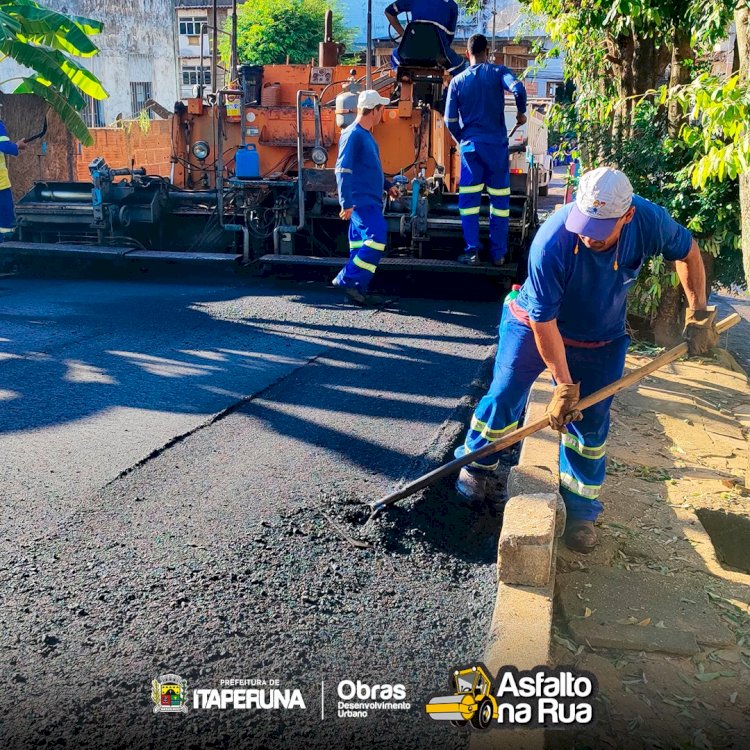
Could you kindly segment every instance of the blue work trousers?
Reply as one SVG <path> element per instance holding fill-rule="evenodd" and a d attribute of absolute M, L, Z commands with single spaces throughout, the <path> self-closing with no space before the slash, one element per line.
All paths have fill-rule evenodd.
<path fill-rule="evenodd" d="M 0 190 L 0 242 L 10 239 L 14 235 L 16 225 L 12 193 L 11 188 Z"/>
<path fill-rule="evenodd" d="M 479 228 L 479 217 L 483 191 L 488 192 L 490 204 L 490 253 L 493 261 L 501 261 L 506 254 L 509 222 L 510 180 L 507 142 L 493 145 L 468 141 L 460 145 L 461 167 L 459 187 L 459 206 L 467 254 L 477 254 L 481 248 Z"/>
<path fill-rule="evenodd" d="M 365 293 L 381 259 L 386 249 L 387 235 L 387 226 L 381 207 L 371 207 L 355 208 L 351 216 L 348 235 L 349 239 L 350 259 L 334 280 L 336 286 L 355 288 L 360 292 Z"/>
<path fill-rule="evenodd" d="M 480 401 L 474 413 L 464 444 L 456 450 L 457 458 L 499 439 L 516 428 L 526 403 L 531 386 L 546 367 L 539 354 L 530 327 L 515 318 L 506 304 L 500 323 L 499 342 L 492 383 L 488 392 Z M 610 421 L 611 397 L 584 410 L 582 420 L 568 425 L 568 433 L 561 436 L 560 455 L 560 489 L 570 520 L 595 521 L 604 506 L 598 500 L 605 477 L 605 447 Z M 567 360 L 573 381 L 580 382 L 580 393 L 582 398 L 622 377 L 626 353 L 630 340 L 628 336 L 622 336 L 600 347 L 588 348 L 566 345 Z M 499 465 L 495 454 L 469 465 L 471 470 L 492 471 Z"/>

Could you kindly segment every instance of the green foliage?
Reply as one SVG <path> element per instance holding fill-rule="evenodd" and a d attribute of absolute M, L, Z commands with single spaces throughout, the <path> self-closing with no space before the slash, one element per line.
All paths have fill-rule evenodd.
<path fill-rule="evenodd" d="M 10 58 L 33 71 L 32 75 L 23 78 L 13 93 L 33 93 L 45 100 L 75 137 L 86 145 L 92 145 L 93 139 L 79 113 L 85 105 L 84 93 L 98 100 L 106 98 L 107 94 L 98 79 L 70 56 L 91 57 L 99 51 L 89 37 L 102 32 L 103 26 L 99 21 L 59 13 L 31 0 L 18 0 L 11 2 L 0 0 L 0 52 L 4 58 Z"/>
<path fill-rule="evenodd" d="M 691 169 L 692 182 L 695 188 L 705 188 L 709 181 L 726 179 L 733 180 L 740 174 L 750 170 L 750 86 L 740 84 L 738 73 L 723 81 L 704 72 L 690 84 L 672 91 L 662 89 L 661 96 L 663 100 L 670 98 L 677 100 L 690 116 L 690 122 L 682 127 L 681 136 L 685 143 L 696 151 L 698 157 Z"/>
<path fill-rule="evenodd" d="M 319 42 L 323 40 L 325 12 L 330 8 L 334 11 L 334 40 L 345 44 L 350 43 L 353 37 L 353 30 L 344 27 L 342 14 L 337 10 L 335 1 L 327 0 L 254 0 L 238 6 L 237 25 L 237 37 L 238 58 L 241 63 L 263 65 L 284 63 L 288 56 L 291 64 L 303 64 L 317 58 Z M 230 56 L 230 39 L 223 34 L 220 49 L 223 60 L 228 61 Z M 228 21 L 227 31 L 231 30 L 231 21 Z"/>
<path fill-rule="evenodd" d="M 677 34 L 688 32 L 698 60 L 709 60 L 712 45 L 725 34 L 736 3 L 731 0 L 523 0 L 530 10 L 547 18 L 547 32 L 565 56 L 565 74 L 576 86 L 572 102 L 557 102 L 550 112 L 550 127 L 574 141 L 585 169 L 605 164 L 617 166 L 629 176 L 636 193 L 665 207 L 676 219 L 691 230 L 703 249 L 715 256 L 714 279 L 728 285 L 742 279 L 741 266 L 738 190 L 734 177 L 750 159 L 750 98 L 732 80 L 720 86 L 711 79 L 700 62 L 692 66 L 692 83 L 673 92 L 638 91 L 626 99 L 626 77 L 637 77 L 638 72 L 619 60 L 623 47 L 651 40 L 661 57 L 668 60 Z M 667 263 L 658 257 L 646 264 L 630 298 L 631 311 L 654 320 L 664 289 L 679 282 Z M 676 96 L 693 118 L 676 140 L 668 136 L 667 102 Z M 571 147 L 563 138 L 562 147 Z"/>

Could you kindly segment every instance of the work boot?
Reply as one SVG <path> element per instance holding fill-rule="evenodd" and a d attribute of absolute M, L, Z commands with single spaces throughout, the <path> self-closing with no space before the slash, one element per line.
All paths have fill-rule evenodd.
<path fill-rule="evenodd" d="M 589 554 L 594 550 L 598 542 L 597 535 L 592 521 L 572 521 L 567 525 L 564 536 L 564 542 L 569 549 L 582 554 Z"/>
<path fill-rule="evenodd" d="M 473 266 L 474 265 L 478 265 L 480 261 L 476 253 L 463 253 L 457 260 L 460 264 Z"/>
<path fill-rule="evenodd" d="M 385 304 L 389 302 L 389 298 L 383 295 L 371 294 L 367 293 L 364 298 L 364 304 L 369 307 L 377 307 Z"/>
<path fill-rule="evenodd" d="M 338 280 L 339 279 L 333 279 L 332 285 L 336 288 L 344 292 L 351 302 L 359 306 L 365 306 L 367 303 L 366 296 L 354 287 L 342 286 Z"/>
<path fill-rule="evenodd" d="M 484 503 L 486 499 L 487 489 L 487 474 L 483 472 L 473 472 L 465 467 L 461 469 L 458 479 L 456 482 L 456 490 L 470 505 L 479 505 Z"/>

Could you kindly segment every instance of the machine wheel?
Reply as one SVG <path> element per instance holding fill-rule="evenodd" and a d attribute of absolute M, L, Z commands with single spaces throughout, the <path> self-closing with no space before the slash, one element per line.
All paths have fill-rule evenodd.
<path fill-rule="evenodd" d="M 450 720 L 450 724 L 455 727 L 461 727 L 466 725 L 467 724 L 467 720 L 462 719 L 460 720 Z"/>
<path fill-rule="evenodd" d="M 543 197 L 548 195 L 549 189 L 549 185 L 543 185 L 545 186 L 540 186 L 538 190 L 539 195 Z"/>
<path fill-rule="evenodd" d="M 471 720 L 473 726 L 478 729 L 486 729 L 490 724 L 492 720 L 493 709 L 492 704 L 489 699 L 486 699 L 480 703 L 477 711 Z"/>

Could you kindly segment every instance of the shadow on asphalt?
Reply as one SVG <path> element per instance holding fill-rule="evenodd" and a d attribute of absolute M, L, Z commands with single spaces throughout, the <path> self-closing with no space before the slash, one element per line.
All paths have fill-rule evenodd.
<path fill-rule="evenodd" d="M 225 393 L 241 405 L 254 371 L 261 370 L 267 357 L 301 364 L 313 354 L 323 355 L 325 365 L 311 389 L 301 386 L 287 394 L 281 404 L 268 400 L 251 400 L 241 408 L 264 421 L 280 435 L 293 435 L 310 444 L 338 452 L 348 460 L 390 478 L 399 478 L 409 457 L 383 443 L 355 435 L 348 425 L 364 416 L 393 421 L 397 429 L 408 429 L 411 421 L 439 423 L 444 417 L 447 401 L 461 396 L 461 384 L 445 374 L 466 369 L 467 361 L 459 354 L 446 353 L 446 345 L 478 343 L 477 331 L 494 336 L 495 320 L 484 320 L 478 312 L 457 312 L 418 300 L 399 301 L 403 313 L 436 321 L 435 333 L 423 334 L 402 330 L 378 330 L 377 313 L 351 308 L 351 324 L 326 323 L 316 319 L 325 308 L 342 309 L 330 303 L 334 292 L 315 285 L 295 286 L 273 282 L 187 294 L 187 302 L 165 303 L 160 295 L 144 296 L 142 286 L 131 295 L 121 286 L 109 300 L 41 299 L 39 307 L 13 308 L 13 296 L 0 309 L 4 334 L 0 339 L 3 372 L 2 387 L 8 398 L 0 401 L 0 434 L 67 424 L 118 407 L 190 414 L 211 413 L 202 397 Z M 288 295 L 301 312 L 292 318 L 255 316 L 254 311 L 264 309 L 264 298 Z M 77 332 L 72 345 L 66 341 L 57 349 L 48 343 L 50 325 Z M 214 318 L 210 304 L 238 302 L 237 316 L 230 320 Z M 335 415 L 324 424 L 309 422 L 301 413 L 311 407 Z M 473 330 L 472 336 L 447 335 L 440 324 L 462 325 Z M 142 325 L 132 324 L 135 315 Z"/>

